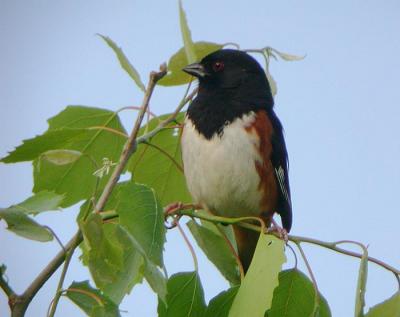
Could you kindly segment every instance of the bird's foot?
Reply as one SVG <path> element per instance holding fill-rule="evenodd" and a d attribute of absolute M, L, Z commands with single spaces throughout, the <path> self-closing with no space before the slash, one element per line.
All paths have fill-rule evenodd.
<path fill-rule="evenodd" d="M 202 209 L 202 207 L 200 204 L 196 204 L 188 203 L 190 204 L 185 204 L 181 202 L 176 202 L 170 204 L 165 207 L 164 208 L 164 213 L 165 217 L 167 217 L 173 215 L 179 211 L 182 210 L 189 209 L 193 209 L 197 210 L 198 209 Z"/>
<path fill-rule="evenodd" d="M 274 232 L 278 233 L 280 239 L 282 239 L 286 244 L 288 241 L 288 232 L 283 228 L 278 225 L 274 219 L 271 219 L 272 227 L 268 229 L 269 234 L 270 233 Z"/>
<path fill-rule="evenodd" d="M 181 202 L 175 202 L 170 204 L 165 207 L 164 208 L 164 213 L 165 217 L 166 217 L 170 216 L 174 214 L 178 211 L 182 209 L 185 205 Z"/>
<path fill-rule="evenodd" d="M 176 202 L 170 204 L 165 207 L 164 208 L 164 217 L 166 224 L 167 222 L 166 227 L 169 229 L 176 227 L 177 223 L 181 217 L 182 215 L 179 214 L 178 211 L 186 209 L 201 209 L 201 205 L 197 204 L 185 204 L 181 202 Z M 168 218 L 173 218 L 172 223 L 168 225 Z"/>
<path fill-rule="evenodd" d="M 177 222 L 179 221 L 181 216 L 176 214 L 176 212 L 182 209 L 184 205 L 182 202 L 177 202 L 169 204 L 165 207 L 164 208 L 164 214 L 165 226 L 167 229 L 171 229 L 177 226 Z M 172 218 L 171 222 L 168 218 Z"/>

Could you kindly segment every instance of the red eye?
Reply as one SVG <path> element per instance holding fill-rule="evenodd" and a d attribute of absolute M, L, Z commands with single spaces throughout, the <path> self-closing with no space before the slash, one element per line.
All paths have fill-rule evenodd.
<path fill-rule="evenodd" d="M 217 61 L 217 63 L 216 61 L 213 65 L 213 69 L 215 72 L 219 72 L 223 70 L 224 68 L 224 63 L 222 62 Z"/>

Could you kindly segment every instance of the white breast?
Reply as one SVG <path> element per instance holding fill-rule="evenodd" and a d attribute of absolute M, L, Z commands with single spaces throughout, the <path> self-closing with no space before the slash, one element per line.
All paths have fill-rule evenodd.
<path fill-rule="evenodd" d="M 184 170 L 188 188 L 195 202 L 202 204 L 215 213 L 222 216 L 237 217 L 260 213 L 260 206 L 261 194 L 259 190 L 260 179 L 255 168 L 255 160 L 261 160 L 257 150 L 259 140 L 252 134 L 245 130 L 254 120 L 254 113 L 250 113 L 226 126 L 222 136 L 214 135 L 212 139 L 208 140 L 196 130 L 190 119 L 186 119 L 181 141 Z"/>

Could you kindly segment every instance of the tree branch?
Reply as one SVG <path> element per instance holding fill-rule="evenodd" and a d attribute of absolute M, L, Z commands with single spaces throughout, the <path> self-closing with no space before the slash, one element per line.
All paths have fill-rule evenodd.
<path fill-rule="evenodd" d="M 166 66 L 162 65 L 159 72 L 153 72 L 150 74 L 150 78 L 140 110 L 134 126 L 130 135 L 123 149 L 119 162 L 116 166 L 103 191 L 95 207 L 95 211 L 99 212 L 103 209 L 127 163 L 130 157 L 136 149 L 137 144 L 136 140 L 140 127 L 149 104 L 150 99 L 156 84 L 166 73 Z M 13 317 L 23 317 L 28 306 L 35 295 L 44 284 L 55 272 L 65 260 L 67 253 L 73 251 L 84 240 L 81 232 L 79 229 L 78 231 L 65 247 L 65 252 L 64 250 L 58 253 L 44 269 L 34 280 L 24 292 L 23 294 L 9 297 L 9 303 Z M 11 290 L 6 288 L 8 293 Z"/>
<path fill-rule="evenodd" d="M 12 313 L 11 317 L 20 317 L 24 316 L 26 310 L 31 301 L 36 294 L 39 290 L 65 260 L 66 252 L 62 249 L 51 261 L 26 289 L 22 295 L 16 295 L 12 301 L 10 299 L 9 303 Z M 79 230 L 74 236 L 65 246 L 65 250 L 69 251 L 75 249 L 82 241 L 82 235 Z"/>
<path fill-rule="evenodd" d="M 9 298 L 16 295 L 14 291 L 10 286 L 6 280 L 7 279 L 4 279 L 3 273 L 4 272 L 0 271 L 0 287 L 4 292 L 7 296 Z"/>
<path fill-rule="evenodd" d="M 118 181 L 131 155 L 136 149 L 138 143 L 136 140 L 139 130 L 145 114 L 147 110 L 149 103 L 151 97 L 155 86 L 158 81 L 159 80 L 166 75 L 167 70 L 165 65 L 162 65 L 159 72 L 153 72 L 150 74 L 150 78 L 143 101 L 134 126 L 130 135 L 123 149 L 119 162 L 116 166 L 100 197 L 94 209 L 98 212 L 101 211 L 104 207 L 108 199 L 111 194 L 112 190 Z"/>
<path fill-rule="evenodd" d="M 172 114 L 165 120 L 161 122 L 160 123 L 156 128 L 145 134 L 137 138 L 137 144 L 149 141 L 150 139 L 163 129 L 169 124 L 174 121 L 176 117 L 185 105 L 194 98 L 198 91 L 198 89 L 194 89 L 191 93 L 182 99 L 178 106 Z M 189 88 L 191 86 L 188 86 L 188 90 Z"/>
<path fill-rule="evenodd" d="M 169 213 L 168 216 L 172 216 L 176 215 L 183 216 L 189 216 L 189 217 L 201 219 L 215 223 L 232 224 L 236 224 L 242 227 L 259 232 L 262 230 L 259 226 L 244 221 L 249 219 L 245 217 L 237 218 L 231 218 L 216 216 L 209 214 L 198 212 L 194 210 L 183 210 L 187 206 L 183 205 L 183 209 L 177 210 L 173 213 Z M 292 235 L 288 235 L 288 240 L 294 242 L 295 244 L 302 243 L 308 243 L 320 246 L 334 251 L 340 253 L 361 259 L 363 256 L 363 254 L 347 250 L 337 246 L 339 244 L 345 242 L 350 242 L 346 240 L 334 242 L 327 242 L 311 238 L 300 236 Z M 380 266 L 393 273 L 397 276 L 400 276 L 400 270 L 380 260 L 373 257 L 368 256 L 368 261 L 372 262 Z"/>

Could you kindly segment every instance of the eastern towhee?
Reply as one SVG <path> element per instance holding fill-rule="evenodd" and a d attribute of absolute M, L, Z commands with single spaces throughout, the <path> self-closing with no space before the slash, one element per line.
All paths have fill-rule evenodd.
<path fill-rule="evenodd" d="M 212 53 L 204 58 L 200 62 L 189 65 L 182 70 L 199 79 L 199 89 L 196 97 L 189 106 L 185 120 L 181 141 L 184 171 L 188 188 L 195 202 L 214 214 L 227 217 L 239 217 L 250 216 L 261 217 L 269 226 L 276 211 L 281 217 L 283 228 L 289 233 L 292 223 L 292 213 L 288 173 L 288 157 L 281 123 L 273 110 L 274 102 L 265 72 L 255 59 L 243 51 L 224 49 Z M 258 238 L 258 233 L 234 225 L 235 236 L 237 241 L 239 256 L 245 272 L 249 267 Z"/>

